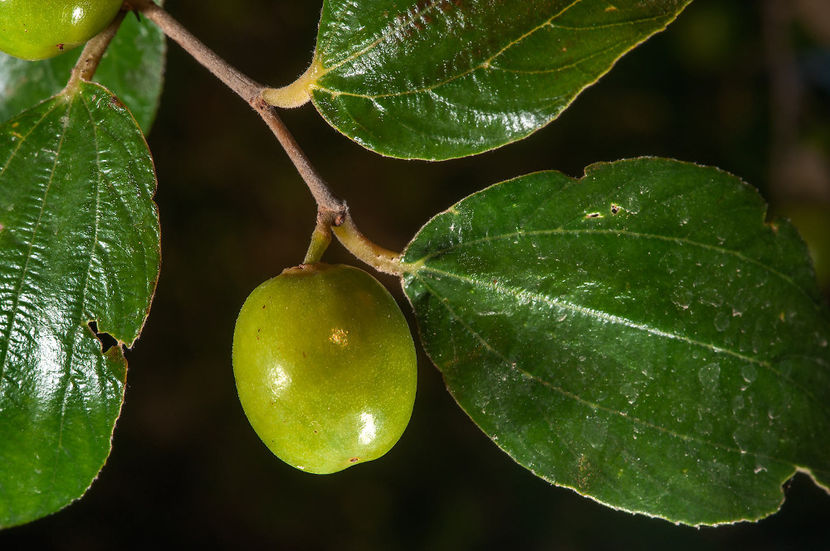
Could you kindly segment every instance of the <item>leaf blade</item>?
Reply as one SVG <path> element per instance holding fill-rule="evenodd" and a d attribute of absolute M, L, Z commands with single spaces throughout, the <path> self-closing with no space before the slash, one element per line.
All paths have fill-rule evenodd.
<path fill-rule="evenodd" d="M 581 91 L 604 75 L 623 54 L 666 27 L 691 0 L 666 0 L 647 4 L 633 1 L 611 4 L 598 0 L 476 1 L 440 0 L 412 2 L 393 0 L 366 2 L 356 11 L 349 2 L 328 0 L 324 6 L 315 55 L 315 79 L 310 85 L 311 99 L 322 116 L 337 129 L 367 148 L 394 157 L 441 160 L 479 153 L 523 138 L 555 119 Z"/>
<path fill-rule="evenodd" d="M 59 95 L 0 126 L 0 385 L 0 527 L 21 524 L 60 509 L 84 493 L 106 460 L 114 425 L 122 404 L 127 365 L 119 345 L 104 353 L 88 322 L 96 321 L 98 330 L 129 346 L 138 337 L 148 311 L 158 275 L 160 249 L 157 211 L 151 197 L 155 190 L 155 173 L 147 146 L 132 116 L 110 92 L 97 85 L 81 83 L 78 90 Z"/>
<path fill-rule="evenodd" d="M 590 167 L 579 182 L 557 173 L 538 173 L 497 185 L 464 200 L 427 224 L 409 246 L 403 259 L 411 264 L 403 286 L 413 305 L 427 352 L 442 372 L 449 389 L 466 413 L 514 459 L 548 481 L 571 488 L 611 506 L 689 524 L 711 524 L 761 518 L 777 510 L 783 498 L 780 485 L 798 469 L 811 470 L 815 480 L 826 488 L 829 477 L 826 436 L 830 421 L 824 405 L 830 397 L 828 342 L 830 317 L 822 307 L 804 247 L 787 223 L 772 229 L 763 225 L 763 202 L 738 180 L 717 170 L 660 159 L 639 159 Z"/>

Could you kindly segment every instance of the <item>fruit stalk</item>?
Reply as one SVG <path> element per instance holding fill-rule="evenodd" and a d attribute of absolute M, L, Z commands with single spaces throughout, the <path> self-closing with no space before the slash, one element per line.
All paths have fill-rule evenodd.
<path fill-rule="evenodd" d="M 65 90 L 74 90 L 80 81 L 89 81 L 93 78 L 98 66 L 110 43 L 115 36 L 127 12 L 122 10 L 117 15 L 113 21 L 102 31 L 97 35 L 88 41 L 73 69 Z"/>
<path fill-rule="evenodd" d="M 332 238 L 331 225 L 332 225 L 331 214 L 323 211 L 319 211 L 316 225 L 311 237 L 309 247 L 303 261 L 304 265 L 318 263 L 331 242 Z"/>

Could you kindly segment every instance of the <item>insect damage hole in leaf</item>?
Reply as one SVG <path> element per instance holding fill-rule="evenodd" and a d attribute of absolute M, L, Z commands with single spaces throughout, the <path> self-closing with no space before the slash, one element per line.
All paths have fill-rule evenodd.
<path fill-rule="evenodd" d="M 0 234 L 0 296 L 5 307 L 0 310 L 0 342 L 2 378 L 0 396 L 0 527 L 18 525 L 55 512 L 84 494 L 109 455 L 113 431 L 123 400 L 127 366 L 120 343 L 133 343 L 143 327 L 158 279 L 160 252 L 158 212 L 153 201 L 156 183 L 154 167 L 144 138 L 131 113 L 113 100 L 113 94 L 97 84 L 82 82 L 70 93 L 60 94 L 0 126 L 0 208 L 4 229 Z"/>
<path fill-rule="evenodd" d="M 99 341 L 101 345 L 101 353 L 105 354 L 113 347 L 122 344 L 110 334 L 105 332 L 99 332 L 98 329 L 97 321 L 93 320 L 88 322 L 88 327 Z"/>

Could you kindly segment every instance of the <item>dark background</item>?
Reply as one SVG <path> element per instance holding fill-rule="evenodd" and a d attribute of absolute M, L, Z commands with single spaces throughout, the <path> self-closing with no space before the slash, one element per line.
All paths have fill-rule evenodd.
<path fill-rule="evenodd" d="M 420 356 L 418 397 L 410 426 L 397 446 L 382 459 L 329 477 L 301 473 L 275 459 L 250 428 L 236 397 L 230 361 L 231 340 L 236 313 L 249 292 L 262 281 L 301 261 L 314 223 L 315 205 L 283 153 L 255 113 L 172 44 L 160 115 L 148 139 L 157 163 L 163 242 L 162 273 L 152 311 L 141 339 L 131 352 L 126 401 L 114 435 L 113 453 L 84 499 L 47 518 L 0 533 L 0 549 L 127 549 L 172 547 L 301 549 L 830 549 L 830 497 L 801 474 L 788 484 L 783 511 L 759 523 L 696 529 L 612 510 L 531 476 L 482 435 L 446 393 L 439 372 Z M 468 194 L 496 182 L 535 170 L 556 169 L 577 177 L 592 162 L 656 154 L 718 166 L 756 184 L 778 210 L 798 201 L 824 208 L 830 196 L 830 5 L 826 0 L 697 0 L 670 28 L 624 58 L 608 76 L 582 94 L 562 117 L 526 140 L 477 157 L 435 164 L 386 159 L 359 147 L 330 128 L 309 105 L 284 114 L 285 121 L 337 194 L 348 200 L 359 227 L 376 242 L 399 251 L 427 219 Z M 272 85 L 287 84 L 303 71 L 312 57 L 320 2 L 249 0 L 227 2 L 169 1 L 167 8 L 198 36 L 253 78 Z M 335 244 L 325 259 L 357 263 Z M 394 278 L 382 278 L 399 300 L 403 297 Z"/>

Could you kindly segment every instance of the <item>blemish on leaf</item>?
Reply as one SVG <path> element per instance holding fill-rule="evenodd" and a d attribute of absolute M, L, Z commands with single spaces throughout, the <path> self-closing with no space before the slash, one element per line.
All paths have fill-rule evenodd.
<path fill-rule="evenodd" d="M 586 214 L 585 218 L 588 219 L 598 218 L 602 218 L 602 215 L 598 212 L 594 212 Z"/>
<path fill-rule="evenodd" d="M 588 486 L 591 474 L 590 470 L 591 466 L 590 462 L 584 454 L 581 454 L 578 459 L 577 468 L 578 468 L 577 481 L 578 486 L 582 489 L 586 489 Z"/>
<path fill-rule="evenodd" d="M 615 215 L 619 213 L 622 209 L 619 205 L 615 204 L 612 204 L 610 210 L 612 215 Z"/>
<path fill-rule="evenodd" d="M 354 458 L 350 458 L 349 461 L 351 463 L 355 463 L 359 461 L 359 458 L 357 457 L 352 457 Z"/>
<path fill-rule="evenodd" d="M 437 10 L 443 14 L 447 14 L 454 9 L 460 9 L 463 4 L 461 0 L 439 0 L 435 1 L 425 0 L 418 0 L 415 4 L 402 13 L 397 14 L 386 32 L 384 32 L 385 39 L 389 42 L 402 41 L 411 37 L 417 32 L 423 31 L 434 22 L 434 17 L 430 12 Z"/>

